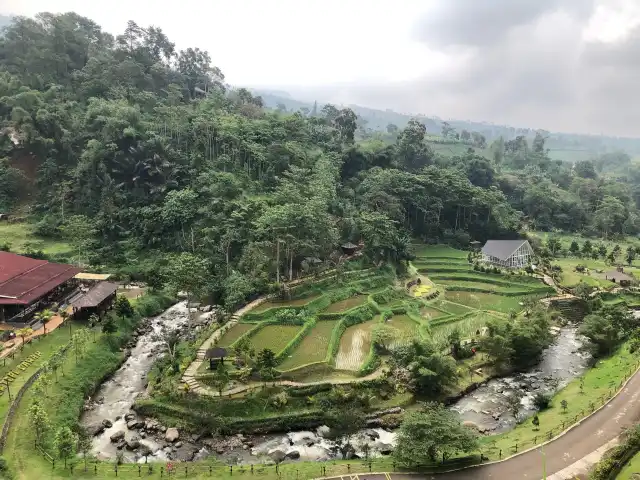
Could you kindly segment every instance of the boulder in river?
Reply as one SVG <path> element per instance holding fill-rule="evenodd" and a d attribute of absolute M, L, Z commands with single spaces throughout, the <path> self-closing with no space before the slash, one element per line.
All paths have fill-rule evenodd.
<path fill-rule="evenodd" d="M 286 458 L 291 459 L 299 459 L 300 457 L 300 452 L 296 450 L 292 450 L 288 452 L 287 452 L 285 456 Z"/>
<path fill-rule="evenodd" d="M 128 450 L 134 450 L 140 447 L 140 441 L 135 437 L 130 438 L 132 439 L 127 440 L 125 445 Z"/>
<path fill-rule="evenodd" d="M 112 443 L 116 443 L 124 439 L 125 435 L 125 431 L 123 430 L 121 430 L 116 432 L 110 436 L 110 440 Z"/>
<path fill-rule="evenodd" d="M 168 442 L 175 442 L 179 437 L 179 433 L 177 429 L 175 428 L 168 428 L 166 431 L 165 436 L 165 440 Z"/>
<path fill-rule="evenodd" d="M 316 431 L 317 435 L 321 437 L 326 438 L 329 436 L 331 431 L 329 426 L 324 425 L 319 427 L 318 427 Z"/>
<path fill-rule="evenodd" d="M 131 430 L 132 429 L 138 429 L 144 426 L 144 422 L 134 419 L 127 422 L 127 428 Z"/>
<path fill-rule="evenodd" d="M 130 421 L 135 419 L 136 417 L 135 413 L 127 413 L 124 418 L 125 418 L 125 421 Z"/>
<path fill-rule="evenodd" d="M 102 422 L 98 424 L 88 425 L 86 428 L 88 434 L 92 436 L 96 436 L 99 435 L 104 432 L 105 428 L 105 426 Z"/>
<path fill-rule="evenodd" d="M 269 451 L 269 456 L 274 462 L 279 463 L 280 463 L 286 459 L 286 454 L 284 451 L 277 449 L 279 450 L 274 450 L 270 452 Z"/>
<path fill-rule="evenodd" d="M 106 430 L 106 428 L 110 428 L 114 425 L 113 424 L 109 419 L 105 419 L 102 422 L 102 424 Z"/>

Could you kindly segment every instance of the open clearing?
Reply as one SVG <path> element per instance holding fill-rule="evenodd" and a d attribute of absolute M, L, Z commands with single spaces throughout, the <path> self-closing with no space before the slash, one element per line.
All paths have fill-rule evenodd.
<path fill-rule="evenodd" d="M 256 324 L 237 323 L 237 324 L 230 328 L 219 340 L 218 345 L 222 347 L 227 347 L 232 344 L 244 334 L 256 326 Z"/>
<path fill-rule="evenodd" d="M 309 333 L 305 337 L 295 351 L 279 365 L 279 370 L 286 370 L 299 367 L 303 365 L 324 360 L 326 356 L 329 343 L 333 329 L 339 320 L 319 320 Z"/>
<path fill-rule="evenodd" d="M 269 309 L 274 308 L 279 308 L 296 307 L 303 306 L 320 297 L 322 295 L 318 294 L 319 295 L 310 296 L 288 301 L 268 301 L 263 303 L 256 308 L 252 309 L 252 313 L 256 313 L 263 312 Z"/>
<path fill-rule="evenodd" d="M 373 329 L 379 322 L 380 318 L 377 317 L 367 322 L 349 327 L 345 331 L 341 338 L 339 350 L 335 362 L 336 369 L 345 370 L 358 370 L 367 357 L 369 353 L 371 345 L 371 333 Z"/>
<path fill-rule="evenodd" d="M 352 308 L 362 305 L 366 302 L 368 297 L 365 295 L 357 295 L 341 301 L 332 304 L 322 313 L 336 313 L 343 312 Z"/>
<path fill-rule="evenodd" d="M 518 311 L 522 309 L 521 303 L 523 298 L 522 296 L 508 296 L 477 292 L 446 291 L 445 298 L 450 301 L 462 304 L 473 308 L 485 310 L 493 310 L 505 313 L 508 313 L 513 310 Z"/>
<path fill-rule="evenodd" d="M 45 254 L 52 255 L 68 255 L 72 253 L 72 248 L 70 244 L 62 240 L 44 238 L 36 236 L 33 232 L 33 226 L 26 223 L 12 223 L 0 222 L 0 239 L 1 243 L 9 242 L 12 252 L 22 253 L 30 248 L 34 250 L 42 250 Z"/>
<path fill-rule="evenodd" d="M 268 349 L 272 350 L 276 354 L 283 350 L 286 345 L 291 341 L 302 327 L 301 326 L 287 325 L 267 325 L 262 328 L 250 338 L 252 343 L 257 350 Z"/>

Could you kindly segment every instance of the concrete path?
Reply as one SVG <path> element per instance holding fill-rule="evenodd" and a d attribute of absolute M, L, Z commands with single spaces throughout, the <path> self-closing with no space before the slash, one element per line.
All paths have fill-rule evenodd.
<path fill-rule="evenodd" d="M 546 461 L 547 480 L 558 480 L 567 478 L 572 472 L 579 475 L 601 457 L 606 447 L 615 445 L 616 441 L 625 428 L 631 427 L 640 420 L 640 374 L 637 370 L 618 395 L 602 408 L 570 429 L 563 435 L 545 444 L 542 452 L 540 447 L 522 453 L 504 461 L 469 468 L 461 471 L 438 474 L 358 474 L 358 480 L 410 479 L 415 480 L 517 480 L 521 479 L 532 480 L 542 479 Z M 340 476 L 331 478 L 340 479 Z"/>

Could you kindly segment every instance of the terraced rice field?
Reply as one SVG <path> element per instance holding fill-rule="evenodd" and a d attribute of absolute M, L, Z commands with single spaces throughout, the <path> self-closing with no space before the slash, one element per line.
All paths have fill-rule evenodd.
<path fill-rule="evenodd" d="M 274 308 L 279 308 L 296 307 L 303 306 L 316 299 L 322 295 L 318 294 L 311 296 L 302 298 L 288 301 L 268 301 L 263 303 L 251 311 L 257 313 L 263 312 L 269 309 Z"/>
<path fill-rule="evenodd" d="M 492 310 L 505 313 L 508 313 L 513 310 L 518 311 L 522 309 L 521 303 L 523 296 L 507 296 L 494 294 L 475 292 L 465 292 L 447 291 L 445 294 L 445 299 L 454 302 L 474 308 L 485 310 Z"/>
<path fill-rule="evenodd" d="M 396 315 L 387 320 L 387 325 L 395 328 L 400 331 L 400 335 L 398 339 L 393 342 L 391 346 L 395 346 L 407 343 L 418 335 L 418 331 L 419 325 L 409 317 L 406 315 Z"/>
<path fill-rule="evenodd" d="M 371 320 L 357 325 L 355 325 L 347 328 L 341 338 L 338 353 L 336 357 L 335 364 L 336 369 L 343 370 L 358 370 L 368 356 L 371 346 L 371 333 L 374 328 L 380 321 L 380 317 L 378 316 Z"/>
<path fill-rule="evenodd" d="M 259 350 L 267 348 L 278 354 L 295 336 L 302 327 L 301 326 L 281 325 L 266 325 L 255 334 L 251 336 L 251 341 L 258 351 Z"/>
<path fill-rule="evenodd" d="M 448 314 L 434 308 L 427 307 L 423 307 L 420 311 L 421 316 L 429 320 L 432 320 L 446 315 Z"/>
<path fill-rule="evenodd" d="M 486 290 L 490 292 L 517 292 L 524 295 L 535 292 L 545 293 L 548 290 L 542 285 L 535 287 L 516 284 L 499 283 L 490 283 L 470 281 L 450 280 L 432 279 L 438 284 L 446 286 L 450 290 L 455 290 L 455 286 L 482 290 Z"/>
<path fill-rule="evenodd" d="M 289 370 L 307 364 L 324 360 L 326 356 L 329 343 L 333 329 L 339 320 L 319 320 L 309 333 L 305 337 L 295 351 L 279 365 L 279 370 Z"/>
<path fill-rule="evenodd" d="M 365 295 L 357 295 L 341 301 L 332 304 L 322 312 L 327 313 L 336 313 L 343 312 L 352 308 L 362 305 L 366 302 L 368 297 Z"/>
<path fill-rule="evenodd" d="M 466 306 L 448 302 L 440 298 L 434 302 L 433 305 L 451 314 L 456 315 L 460 315 L 468 313 L 472 310 Z"/>
<path fill-rule="evenodd" d="M 227 347 L 232 344 L 244 334 L 256 326 L 255 324 L 238 323 L 232 327 L 225 333 L 223 335 L 218 343 L 219 346 L 223 347 Z"/>
<path fill-rule="evenodd" d="M 458 321 L 432 327 L 432 338 L 434 342 L 438 347 L 443 349 L 447 347 L 448 342 L 448 338 L 451 332 L 456 329 L 460 331 L 462 340 L 474 337 L 477 335 L 492 317 L 484 312 L 479 312 L 477 313 L 466 317 Z"/>

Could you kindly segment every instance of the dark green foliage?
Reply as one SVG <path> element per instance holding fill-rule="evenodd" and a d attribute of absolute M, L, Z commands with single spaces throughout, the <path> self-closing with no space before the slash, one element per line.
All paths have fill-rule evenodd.
<path fill-rule="evenodd" d="M 442 394 L 446 388 L 456 383 L 457 373 L 455 361 L 449 356 L 442 355 L 431 342 L 415 340 L 408 344 L 397 347 L 392 353 L 390 364 L 392 371 L 398 372 L 398 377 L 403 377 L 408 381 L 399 386 L 429 397 L 436 397 Z"/>
<path fill-rule="evenodd" d="M 551 405 L 551 396 L 543 393 L 539 393 L 535 395 L 533 402 L 535 407 L 540 411 L 544 410 L 550 407 Z"/>
<path fill-rule="evenodd" d="M 550 345 L 553 339 L 549 331 L 549 319 L 545 311 L 535 308 L 526 319 L 511 320 L 493 319 L 488 322 L 488 335 L 481 340 L 480 347 L 483 351 L 490 355 L 498 365 L 509 365 L 516 369 L 523 369 L 538 362 L 544 349 Z"/>
<path fill-rule="evenodd" d="M 414 467 L 433 463 L 442 457 L 446 458 L 455 453 L 466 453 L 471 452 L 478 446 L 477 437 L 472 430 L 462 426 L 458 414 L 439 404 L 429 404 L 420 411 L 407 413 L 403 420 L 398 433 L 397 444 L 393 454 L 396 461 L 400 464 L 407 467 Z"/>
<path fill-rule="evenodd" d="M 596 356 L 602 356 L 610 354 L 616 346 L 629 337 L 636 327 L 635 321 L 625 305 L 603 305 L 600 309 L 585 317 L 581 326 L 579 332 L 587 337 L 591 342 L 593 353 Z"/>

